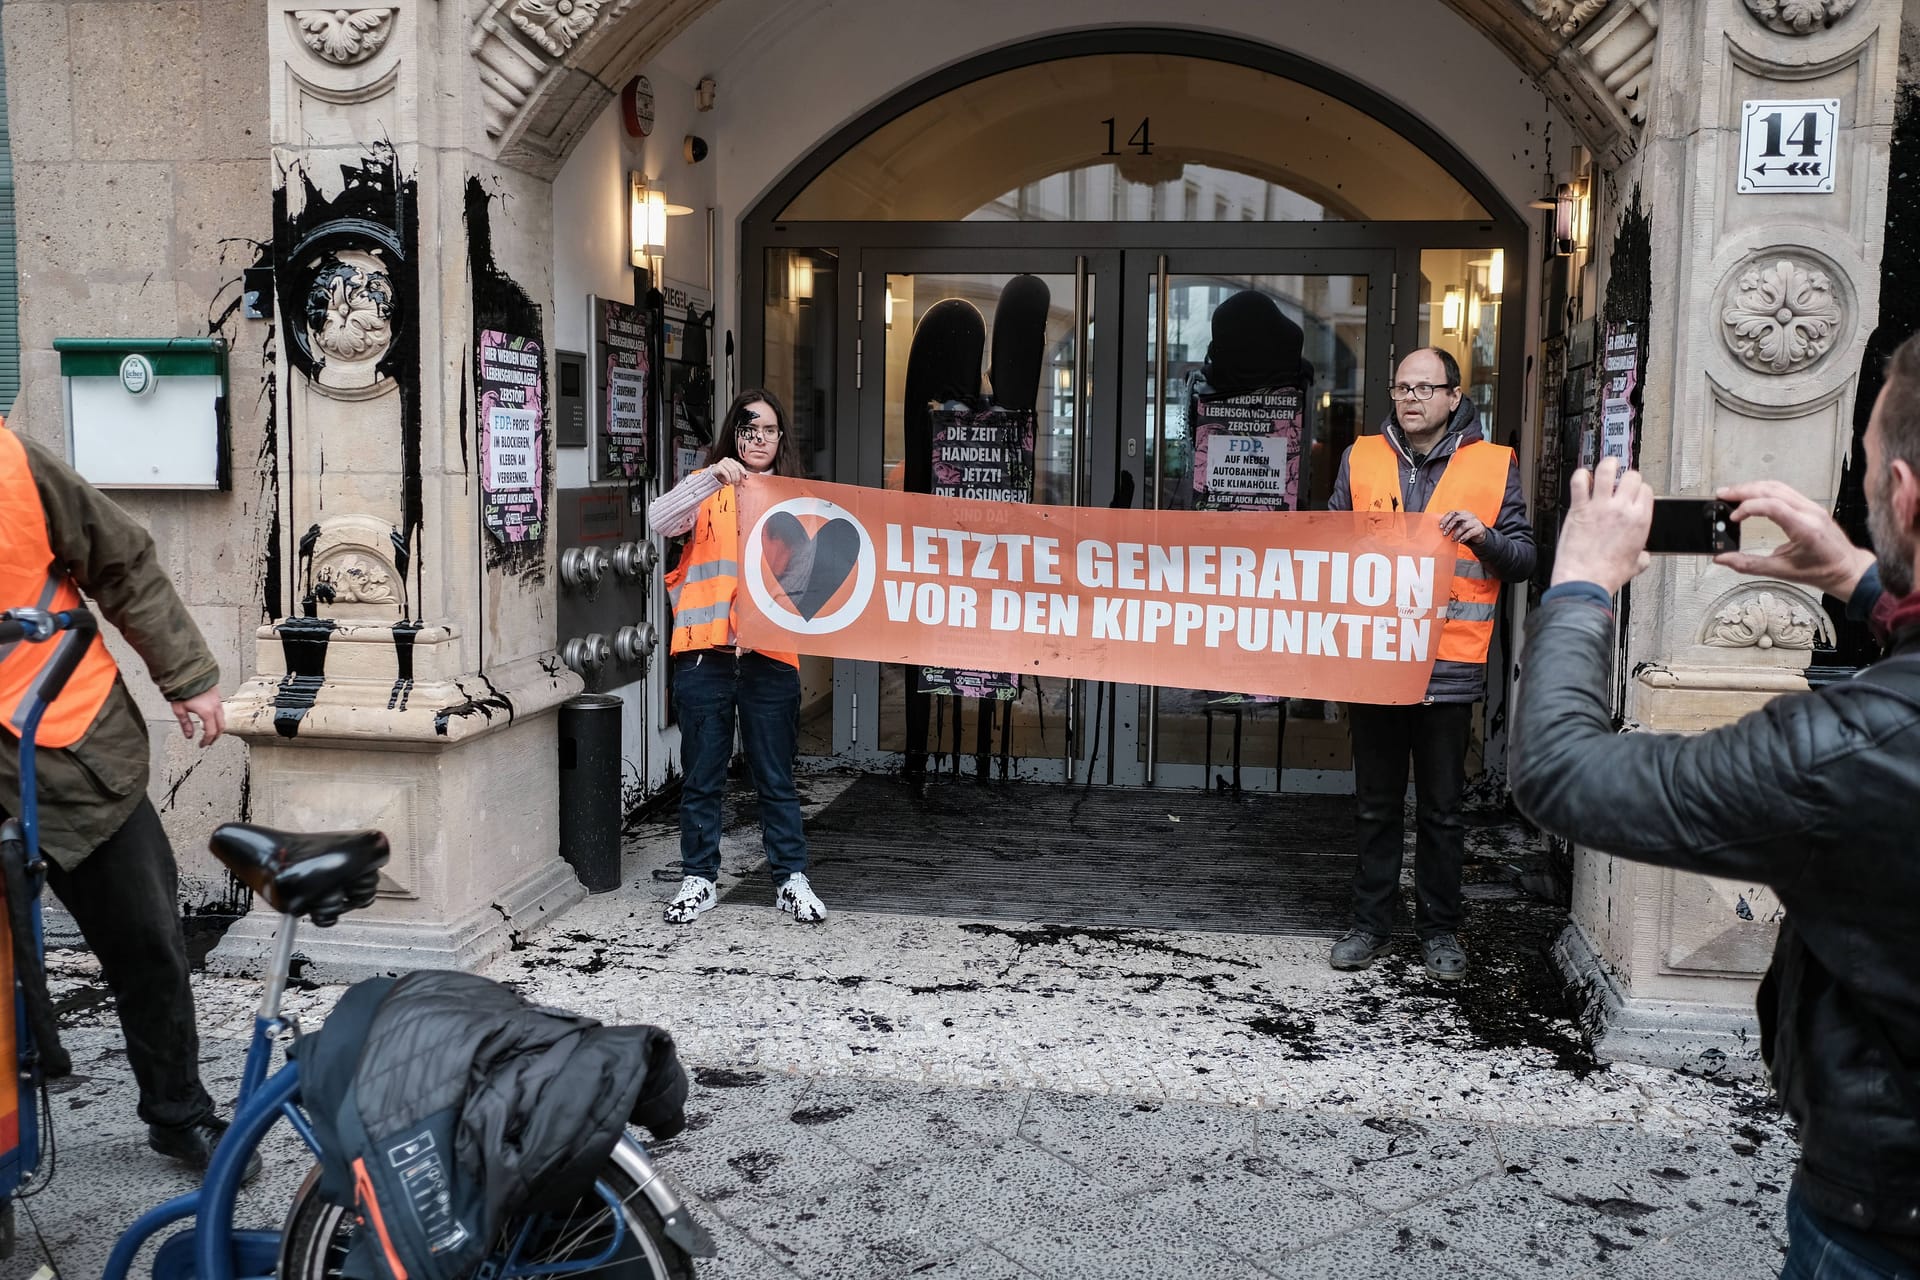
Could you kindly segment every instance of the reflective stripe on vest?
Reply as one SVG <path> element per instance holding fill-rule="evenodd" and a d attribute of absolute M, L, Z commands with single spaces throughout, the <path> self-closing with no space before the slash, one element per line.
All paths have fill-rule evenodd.
<path fill-rule="evenodd" d="M 1464 544 L 1456 544 L 1453 586 L 1436 654 L 1438 660 L 1479 664 L 1487 661 L 1501 584 Z M 1436 514 L 1453 510 L 1468 510 L 1490 529 L 1497 524 L 1515 454 L 1508 448 L 1481 441 L 1460 445 L 1450 457 L 1424 510 Z M 1356 439 L 1349 460 L 1349 486 L 1353 510 L 1404 510 L 1401 458 L 1383 434 Z"/>
<path fill-rule="evenodd" d="M 56 571 L 44 511 L 23 444 L 0 421 L 0 609 L 30 606 L 57 611 L 82 605 L 80 591 L 64 571 Z M 47 708 L 36 733 L 36 745 L 51 748 L 70 747 L 87 733 L 112 689 L 118 670 L 97 633 L 87 641 L 87 650 L 58 699 Z M 43 643 L 20 642 L 0 651 L 0 720 L 16 738 L 21 734 L 35 695 L 55 654 L 70 640 L 64 637 Z"/>
<path fill-rule="evenodd" d="M 734 646 L 735 640 L 730 608 L 739 588 L 739 539 L 735 489 L 727 485 L 706 499 L 700 506 L 692 536 L 674 570 L 665 579 L 674 617 L 670 645 L 671 654 Z M 798 667 L 798 655 L 764 650 L 764 656 Z"/>

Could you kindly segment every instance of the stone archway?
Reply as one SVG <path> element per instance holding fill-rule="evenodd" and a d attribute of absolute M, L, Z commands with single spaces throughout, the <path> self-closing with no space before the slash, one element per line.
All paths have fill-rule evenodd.
<path fill-rule="evenodd" d="M 720 0 L 487 0 L 474 17 L 467 39 L 481 82 L 485 128 L 503 164 L 541 178 L 555 177 L 578 138 L 611 100 L 622 81 Z M 1481 31 L 1562 107 L 1590 150 L 1616 164 L 1635 153 L 1647 117 L 1645 95 L 1658 27 L 1657 0 L 1445 0 L 1462 17 Z"/>

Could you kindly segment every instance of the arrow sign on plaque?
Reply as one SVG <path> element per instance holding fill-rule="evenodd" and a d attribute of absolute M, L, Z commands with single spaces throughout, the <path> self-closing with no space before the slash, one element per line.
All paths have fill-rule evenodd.
<path fill-rule="evenodd" d="M 1838 128 L 1838 99 L 1746 101 L 1743 105 L 1738 192 L 1746 194 L 1832 193 L 1834 189 L 1833 160 Z"/>

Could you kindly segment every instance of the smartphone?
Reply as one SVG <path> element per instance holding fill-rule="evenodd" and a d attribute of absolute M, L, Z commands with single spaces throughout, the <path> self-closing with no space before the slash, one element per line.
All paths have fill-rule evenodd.
<path fill-rule="evenodd" d="M 1732 520 L 1733 504 L 1717 499 L 1701 498 L 1656 497 L 1646 549 L 1655 554 L 1715 555 L 1740 549 L 1740 526 Z"/>

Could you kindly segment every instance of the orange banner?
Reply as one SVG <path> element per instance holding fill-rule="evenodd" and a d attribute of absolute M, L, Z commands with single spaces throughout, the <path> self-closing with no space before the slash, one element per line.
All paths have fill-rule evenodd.
<path fill-rule="evenodd" d="M 1071 508 L 945 498 L 755 475 L 741 485 L 742 588 L 735 603 L 736 629 L 742 646 L 875 661 L 999 670 L 1104 681 L 1386 704 L 1410 704 L 1423 699 L 1453 578 L 1453 545 L 1426 515 L 1371 513 L 1200 513 Z"/>

